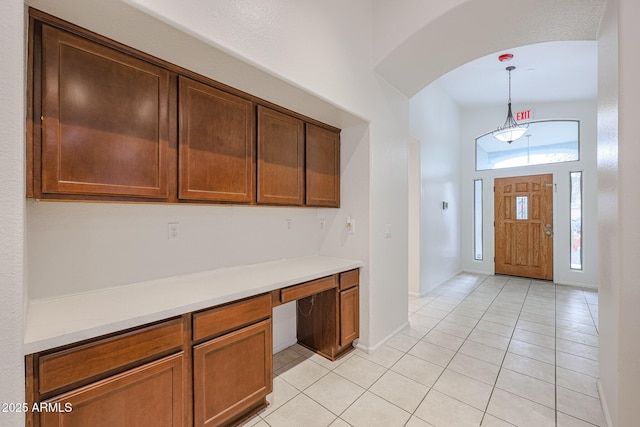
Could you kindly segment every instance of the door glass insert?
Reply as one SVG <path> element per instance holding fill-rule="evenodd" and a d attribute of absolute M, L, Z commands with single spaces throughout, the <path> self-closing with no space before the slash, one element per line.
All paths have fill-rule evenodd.
<path fill-rule="evenodd" d="M 516 220 L 527 220 L 528 218 L 528 196 L 517 196 L 516 199 Z"/>

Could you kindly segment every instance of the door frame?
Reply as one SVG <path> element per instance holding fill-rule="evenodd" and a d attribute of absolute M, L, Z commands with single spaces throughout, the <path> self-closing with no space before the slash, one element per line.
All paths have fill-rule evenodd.
<path fill-rule="evenodd" d="M 514 177 L 520 177 L 549 174 L 552 175 L 552 181 L 553 185 L 552 194 L 552 209 L 553 227 L 554 233 L 552 245 L 553 253 L 553 281 L 555 282 L 559 274 L 558 267 L 558 240 L 555 235 L 555 231 L 558 225 L 557 193 L 558 171 L 536 171 L 536 172 L 516 174 L 510 173 L 505 173 L 490 178 L 490 186 L 489 197 L 483 197 L 483 203 L 490 203 L 491 208 L 491 216 L 489 221 L 491 225 L 490 242 L 492 260 L 491 265 L 492 274 L 495 275 L 495 256 L 496 252 L 495 231 L 495 179 Z M 483 220 L 485 225 L 488 222 Z M 539 279 L 530 279 L 533 280 L 541 280 Z"/>

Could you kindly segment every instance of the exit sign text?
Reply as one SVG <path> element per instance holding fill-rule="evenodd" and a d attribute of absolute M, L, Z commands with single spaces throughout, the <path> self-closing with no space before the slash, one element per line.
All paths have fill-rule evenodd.
<path fill-rule="evenodd" d="M 520 121 L 527 120 L 531 119 L 532 115 L 532 110 L 524 110 L 526 111 L 521 111 L 516 113 L 516 121 Z"/>

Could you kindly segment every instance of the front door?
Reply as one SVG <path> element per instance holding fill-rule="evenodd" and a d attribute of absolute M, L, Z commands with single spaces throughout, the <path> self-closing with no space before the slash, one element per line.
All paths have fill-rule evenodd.
<path fill-rule="evenodd" d="M 553 178 L 551 174 L 541 175 L 501 178 L 495 178 L 495 273 L 548 280 L 553 280 L 553 224 L 552 220 L 553 190 Z"/>

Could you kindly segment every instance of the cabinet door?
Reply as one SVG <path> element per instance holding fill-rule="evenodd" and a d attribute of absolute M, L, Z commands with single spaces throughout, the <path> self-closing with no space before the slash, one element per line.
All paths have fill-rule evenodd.
<path fill-rule="evenodd" d="M 257 183 L 258 195 L 257 199 L 258 203 L 293 205 L 303 205 L 304 198 L 304 123 L 296 118 L 259 106 L 258 111 L 258 176 Z"/>
<path fill-rule="evenodd" d="M 263 404 L 267 395 L 272 391 L 272 343 L 271 320 L 269 319 L 227 334 L 194 347 L 193 356 L 194 380 L 194 426 L 214 426 L 221 425 L 240 417 L 248 411 Z"/>
<path fill-rule="evenodd" d="M 340 201 L 340 142 L 339 133 L 310 124 L 306 124 L 306 204 L 312 206 L 339 207 Z"/>
<path fill-rule="evenodd" d="M 340 346 L 344 346 L 352 342 L 359 337 L 359 285 L 340 292 Z"/>
<path fill-rule="evenodd" d="M 249 101 L 180 76 L 179 86 L 179 199 L 235 202 L 251 202 L 254 197 L 254 158 L 255 132 L 253 104 Z"/>
<path fill-rule="evenodd" d="M 168 175 L 171 161 L 175 160 L 175 149 L 169 148 L 169 109 L 170 75 L 168 71 L 115 50 L 60 30 L 43 25 L 42 36 L 42 110 L 43 122 L 41 152 L 41 193 L 125 196 L 165 199 L 170 195 Z"/>
<path fill-rule="evenodd" d="M 184 413 L 183 352 L 142 366 L 43 402 L 40 417 L 42 427 L 115 427 L 175 427 L 184 425 Z"/>

